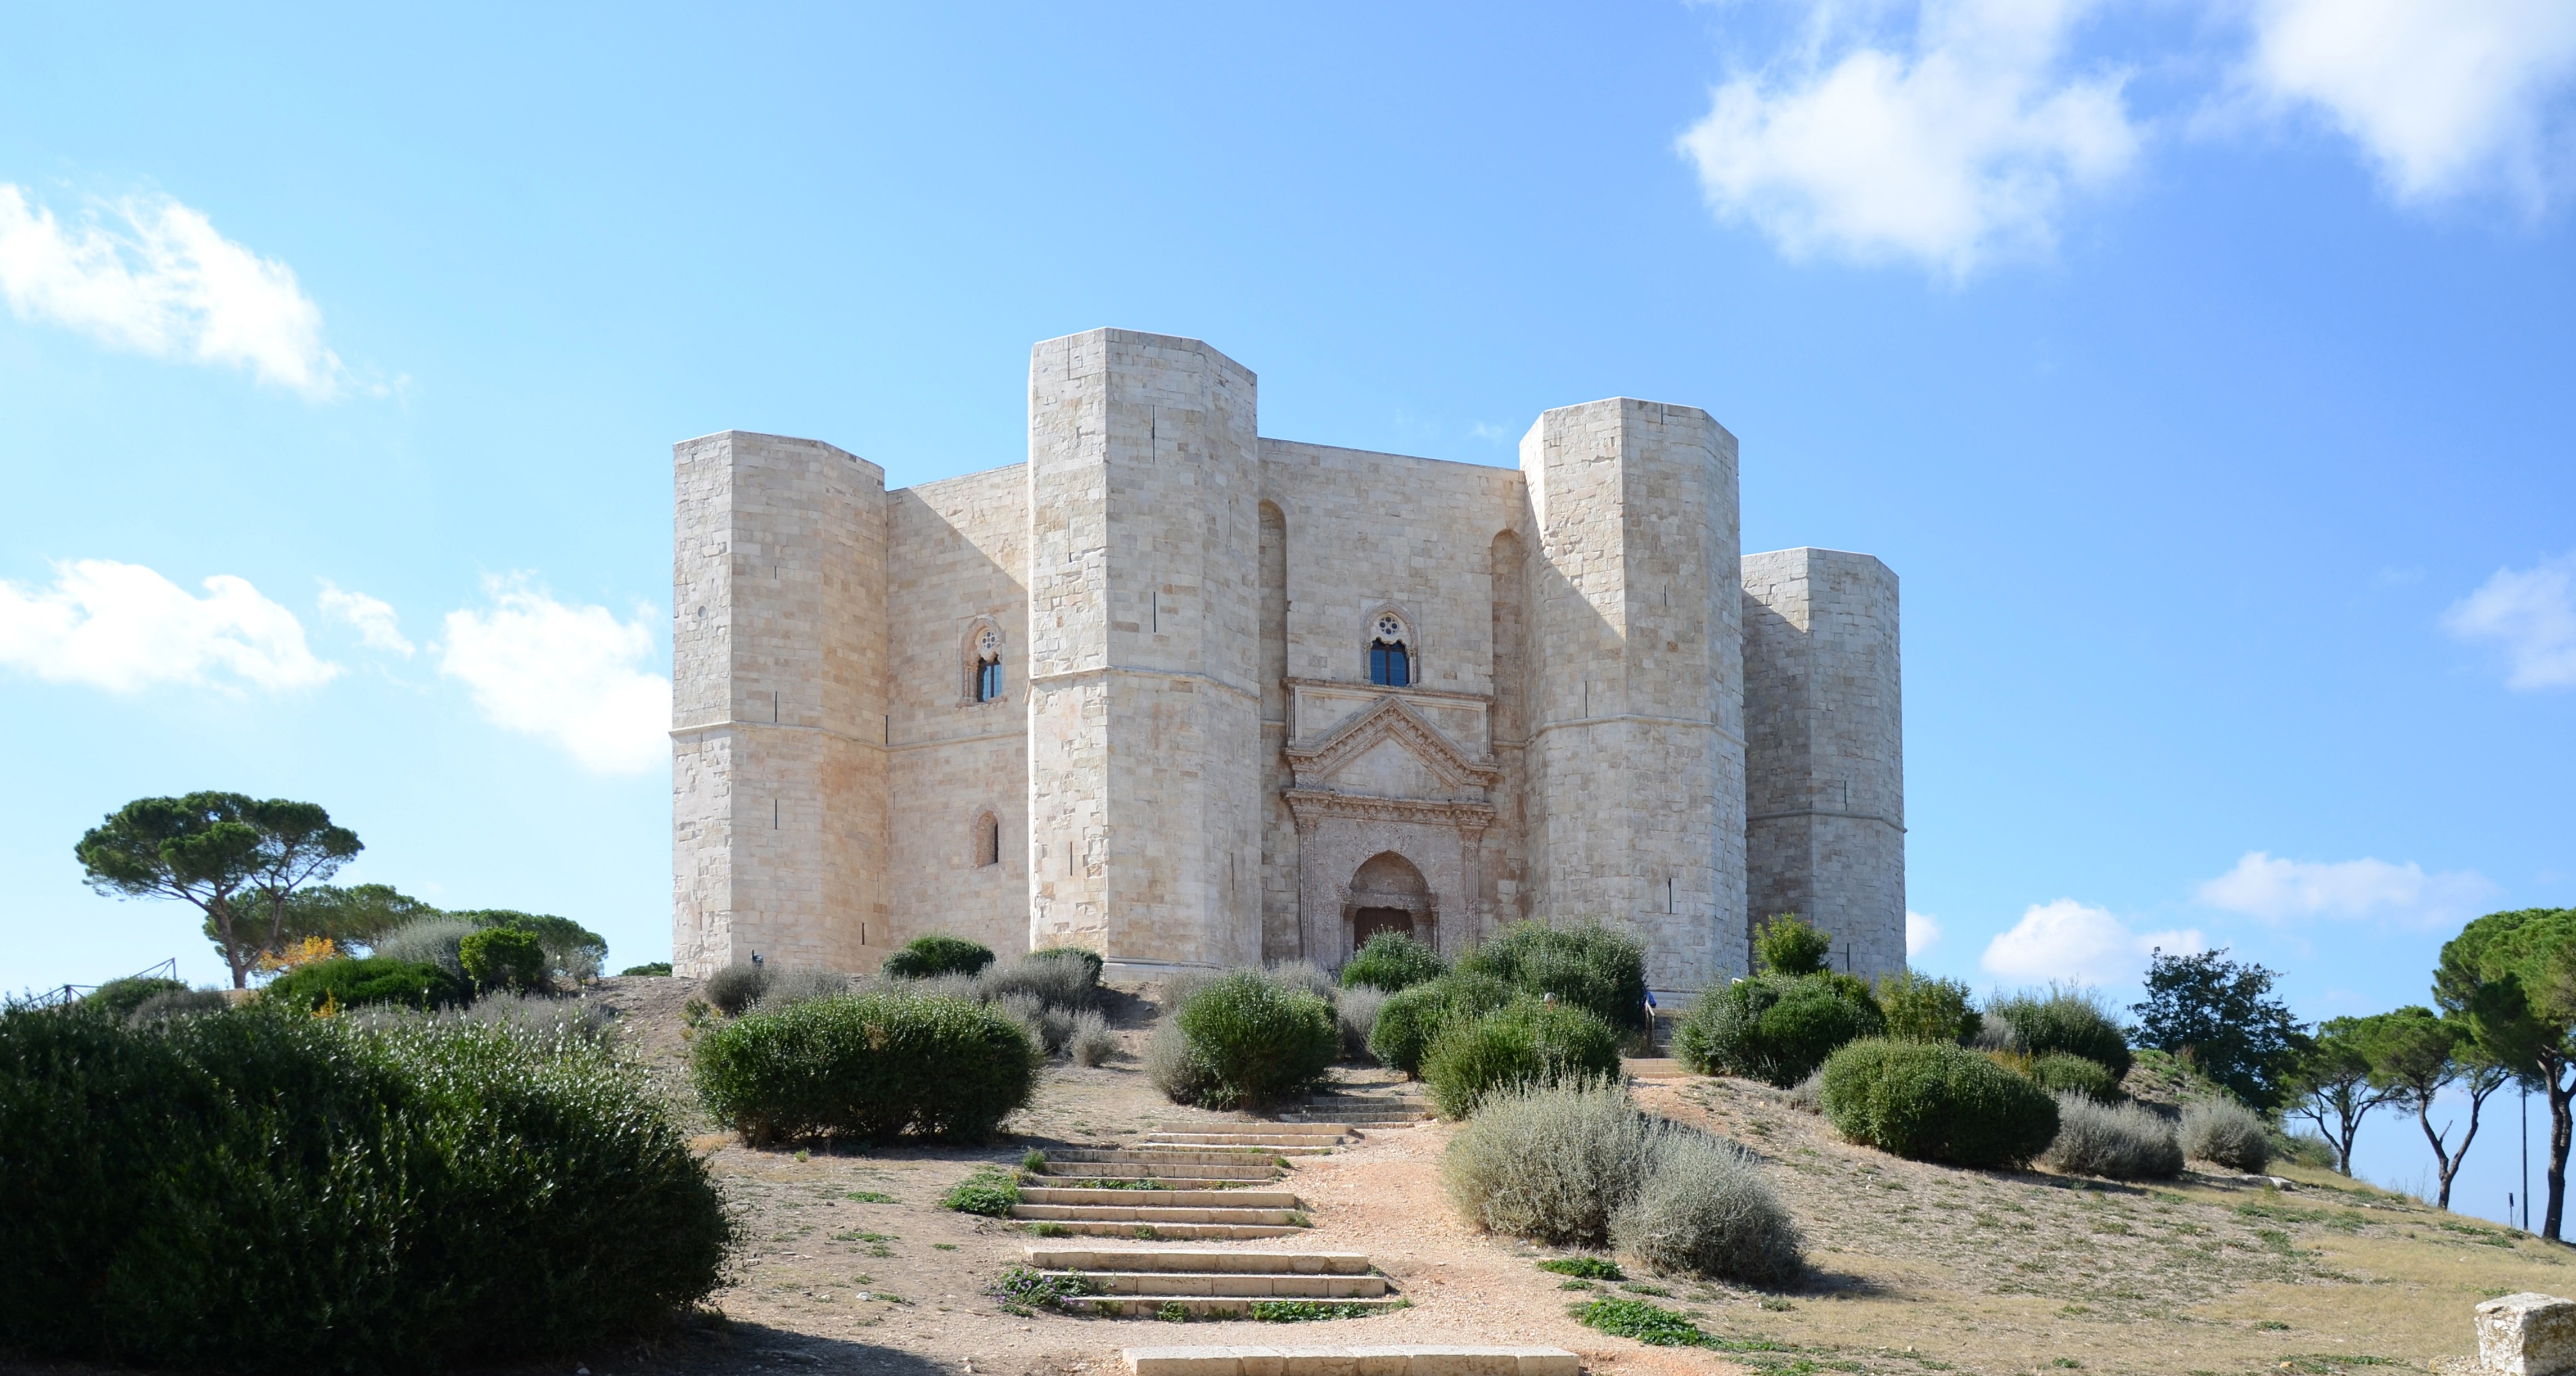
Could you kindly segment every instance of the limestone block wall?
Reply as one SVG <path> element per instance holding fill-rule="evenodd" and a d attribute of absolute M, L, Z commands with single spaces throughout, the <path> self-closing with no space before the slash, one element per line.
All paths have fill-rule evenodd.
<path fill-rule="evenodd" d="M 899 896 L 890 924 L 897 943 L 935 931 L 964 936 L 1005 954 L 1025 950 L 1029 939 L 1028 837 L 1027 476 L 1021 465 L 896 490 L 888 495 L 889 575 L 887 585 L 891 886 Z M 999 638 L 1002 696 L 979 703 L 974 696 L 973 667 L 986 629 Z M 986 864 L 986 818 L 999 827 L 999 841 Z"/>
<path fill-rule="evenodd" d="M 1537 911 L 1557 921 L 1596 918 L 1628 927 L 1649 945 L 1649 980 L 1661 989 L 1695 989 L 1738 969 L 1744 906 L 1742 681 L 1736 442 L 1730 434 L 1697 409 L 1618 399 L 1545 412 L 1522 443 L 1536 539 L 1528 575 L 1533 653 L 1527 796 L 1530 859 Z"/>
<path fill-rule="evenodd" d="M 1039 344 L 1032 353 L 1029 512 L 1031 942 L 1084 944 L 1123 964 L 1223 964 L 1261 956 L 1258 440 L 1254 375 L 1198 340 L 1103 329 Z"/>
<path fill-rule="evenodd" d="M 759 954 L 782 962 L 848 969 L 870 967 L 884 944 L 888 873 L 884 715 L 885 506 L 882 470 L 824 443 L 726 431 L 675 446 L 674 687 L 674 964 L 681 973 L 702 974 Z"/>
<path fill-rule="evenodd" d="M 1799 912 L 1833 937 L 1836 963 L 1866 977 L 1905 968 L 1904 820 L 1898 580 L 1889 568 L 1871 555 L 1802 548 L 1749 555 L 1741 560 L 1748 757 L 1746 777 L 1749 902 L 1755 919 L 1782 912 Z"/>

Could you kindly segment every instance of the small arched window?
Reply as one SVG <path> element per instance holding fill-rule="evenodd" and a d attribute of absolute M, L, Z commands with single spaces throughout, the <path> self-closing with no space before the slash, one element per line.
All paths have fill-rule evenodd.
<path fill-rule="evenodd" d="M 1415 677 L 1415 667 L 1408 641 L 1408 632 L 1403 620 L 1392 612 L 1382 612 L 1374 619 L 1368 649 L 1370 683 L 1398 688 L 1409 686 Z"/>
<path fill-rule="evenodd" d="M 973 840 L 975 864 L 979 869 L 1000 864 L 1000 823 L 997 815 L 988 811 L 979 815 L 975 821 Z"/>
<path fill-rule="evenodd" d="M 988 625 L 981 628 L 973 639 L 970 671 L 972 701 L 979 703 L 994 701 L 1002 697 L 1003 687 L 1001 650 L 1003 645 L 999 628 Z"/>

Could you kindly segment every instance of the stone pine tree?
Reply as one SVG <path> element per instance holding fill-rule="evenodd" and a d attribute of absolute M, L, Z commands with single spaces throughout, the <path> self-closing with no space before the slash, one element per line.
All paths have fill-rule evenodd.
<path fill-rule="evenodd" d="M 2442 1011 L 2466 1022 L 2480 1054 L 2544 1092 L 2552 1122 L 2546 1174 L 2547 1200 L 2541 1234 L 2552 1241 L 2561 1239 L 2569 1148 L 2576 1131 L 2576 909 L 2527 909 L 2494 913 L 2472 921 L 2442 949 L 2433 992 Z"/>
<path fill-rule="evenodd" d="M 2374 1081 L 2395 1093 L 2394 1103 L 2413 1112 L 2436 1159 L 2439 1190 L 2437 1206 L 2447 1210 L 2455 1176 L 2479 1129 L 2483 1103 L 2512 1077 L 2506 1069 L 2483 1056 L 2467 1026 L 2420 1006 L 2406 1006 L 2377 1017 L 2362 1046 Z M 2466 1125 L 2455 1147 L 2448 1139 L 2455 1122 L 2448 1122 L 2436 1130 L 2429 1117 L 2441 1089 L 2457 1084 L 2469 1102 Z"/>
<path fill-rule="evenodd" d="M 86 833 L 74 849 L 90 886 L 105 895 L 180 899 L 202 910 L 231 972 L 235 989 L 244 987 L 261 951 L 273 947 L 286 923 L 287 900 L 300 885 L 328 878 L 362 848 L 353 831 L 334 825 L 320 806 L 280 799 L 260 801 L 238 793 L 201 792 L 180 796 L 133 800 Z"/>
<path fill-rule="evenodd" d="M 2398 1100 L 2402 1092 L 2375 1079 L 2369 1049 L 2379 1035 L 2384 1014 L 2365 1017 L 2337 1017 L 2319 1023 L 2313 1040 L 2299 1051 L 2286 1078 L 2290 1115 L 2306 1117 L 2316 1125 L 2337 1151 L 2337 1171 L 2350 1178 L 2352 1148 L 2360 1126 L 2371 1110 Z"/>

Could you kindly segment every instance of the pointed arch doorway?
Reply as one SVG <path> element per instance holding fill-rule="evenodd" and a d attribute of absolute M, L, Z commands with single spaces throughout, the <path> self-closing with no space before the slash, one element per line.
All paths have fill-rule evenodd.
<path fill-rule="evenodd" d="M 1401 932 L 1437 949 L 1436 906 L 1428 884 L 1418 867 L 1396 851 L 1383 851 L 1362 863 L 1351 877 L 1343 907 L 1349 950 L 1355 950 L 1380 932 Z"/>

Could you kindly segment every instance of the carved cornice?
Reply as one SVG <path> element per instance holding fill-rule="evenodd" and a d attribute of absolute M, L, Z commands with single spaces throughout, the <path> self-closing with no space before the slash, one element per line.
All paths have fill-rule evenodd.
<path fill-rule="evenodd" d="M 1496 822 L 1496 809 L 1488 803 L 1403 799 L 1292 787 L 1283 793 L 1301 833 L 1311 834 L 1323 819 L 1339 817 L 1367 821 L 1408 822 L 1452 827 L 1467 832 L 1480 832 Z"/>
<path fill-rule="evenodd" d="M 1295 770 L 1300 788 L 1323 781 L 1383 739 L 1394 739 L 1413 753 L 1451 788 L 1490 789 L 1500 782 L 1500 768 L 1468 756 L 1408 703 L 1387 695 L 1346 722 L 1314 747 L 1286 746 L 1283 753 Z"/>

